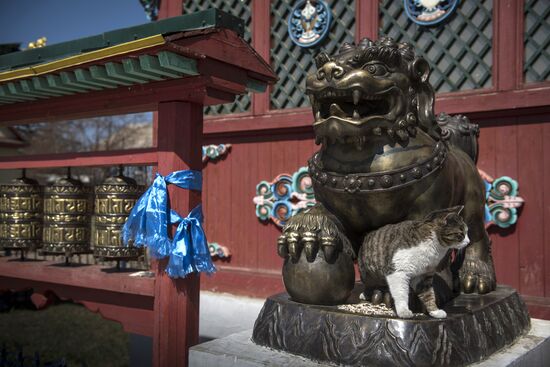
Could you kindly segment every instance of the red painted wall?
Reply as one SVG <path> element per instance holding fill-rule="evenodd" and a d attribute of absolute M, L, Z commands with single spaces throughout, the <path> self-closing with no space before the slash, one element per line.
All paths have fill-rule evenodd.
<path fill-rule="evenodd" d="M 235 269 L 280 273 L 282 261 L 276 254 L 276 239 L 281 233 L 277 226 L 270 222 L 262 222 L 255 216 L 255 205 L 252 200 L 255 195 L 256 185 L 263 180 L 270 181 L 279 174 L 286 172 L 292 174 L 300 167 L 306 165 L 306 161 L 316 149 L 310 134 L 300 134 L 275 137 L 269 135 L 252 137 L 235 137 L 224 142 L 232 144 L 232 149 L 224 160 L 208 164 L 205 170 L 204 199 L 206 210 L 206 229 L 209 241 L 215 241 L 229 247 L 233 255 L 230 262 L 222 265 Z"/>
<path fill-rule="evenodd" d="M 263 297 L 281 290 L 280 272 L 283 261 L 276 255 L 276 240 L 281 231 L 271 222 L 262 223 L 256 216 L 253 200 L 256 185 L 263 180 L 270 181 L 281 172 L 292 173 L 302 166 L 317 148 L 313 142 L 311 131 L 294 133 L 290 131 L 277 134 L 271 131 L 241 136 L 237 135 L 209 138 L 208 143 L 232 143 L 232 149 L 222 161 L 208 163 L 205 170 L 205 189 L 204 194 L 207 234 L 210 241 L 218 242 L 230 248 L 233 257 L 228 261 L 216 261 L 222 271 L 216 276 L 203 280 L 203 288 L 213 289 Z M 488 118 L 472 116 L 472 121 L 481 125 L 478 166 L 495 178 L 506 175 L 519 181 L 519 195 L 525 199 L 524 207 L 520 209 L 518 223 L 509 229 L 502 229 L 493 226 L 490 230 L 498 282 L 511 285 L 527 297 L 528 304 L 550 304 L 550 224 L 550 200 L 550 113 L 529 115 L 527 110 L 519 113 L 509 110 L 508 117 Z M 231 278 L 224 283 L 224 276 L 235 272 L 241 274 L 241 278 Z M 549 308 L 539 307 L 544 312 Z"/>
<path fill-rule="evenodd" d="M 481 126 L 479 167 L 495 178 L 506 175 L 518 180 L 520 195 L 526 201 L 520 212 L 518 224 L 506 230 L 494 227 L 490 230 L 498 281 L 516 287 L 525 297 L 533 316 L 550 319 L 550 193 L 550 82 L 524 84 L 523 58 L 524 54 L 524 0 L 500 0 L 493 5 L 493 84 L 491 88 L 437 95 L 436 112 L 462 113 Z M 212 277 L 202 277 L 202 288 L 263 297 L 283 290 L 280 273 L 282 262 L 276 255 L 276 238 L 281 232 L 273 223 L 261 223 L 255 216 L 254 196 L 256 184 L 263 180 L 270 181 L 281 172 L 292 173 L 302 166 L 315 149 L 312 139 L 311 113 L 308 109 L 270 110 L 269 91 L 252 95 L 252 110 L 244 114 L 209 117 L 204 120 L 205 143 L 231 143 L 234 147 L 225 159 L 216 163 L 209 163 L 205 170 L 205 186 L 206 226 L 209 239 L 229 247 L 234 255 L 227 262 L 216 261 L 220 271 Z M 270 0 L 254 0 L 252 10 L 252 45 L 265 60 L 270 60 Z M 366 36 L 377 38 L 379 25 L 379 2 L 375 0 L 356 1 L 356 40 Z"/>
<path fill-rule="evenodd" d="M 493 251 L 498 282 L 511 285 L 519 290 L 529 304 L 533 304 L 538 317 L 550 318 L 549 308 L 550 300 L 550 126 L 550 114 L 539 114 L 495 119 L 483 121 L 480 138 L 480 154 L 478 166 L 495 177 L 506 175 L 516 179 L 519 184 L 519 194 L 525 201 L 524 207 L 520 209 L 518 223 L 509 229 L 499 229 L 493 228 L 489 231 L 493 242 Z"/>

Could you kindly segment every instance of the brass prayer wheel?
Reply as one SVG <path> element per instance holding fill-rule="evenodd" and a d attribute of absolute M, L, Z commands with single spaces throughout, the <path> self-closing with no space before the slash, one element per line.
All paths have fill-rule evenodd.
<path fill-rule="evenodd" d="M 71 255 L 91 252 L 90 247 L 90 223 L 93 201 L 92 203 L 91 188 L 86 186 L 79 180 L 71 178 L 69 173 L 68 177 L 59 179 L 53 185 L 45 187 L 44 192 L 44 219 L 43 242 L 43 253 L 46 254 L 70 256 Z"/>
<path fill-rule="evenodd" d="M 0 247 L 6 249 L 19 250 L 24 251 L 37 249 L 41 246 L 42 240 L 42 217 L 43 205 L 42 188 L 37 181 L 26 177 L 23 171 L 23 176 L 12 180 L 10 184 L 0 185 Z"/>
<path fill-rule="evenodd" d="M 145 190 L 144 186 L 138 185 L 134 179 L 123 175 L 121 171 L 118 175 L 107 178 L 103 183 L 95 187 L 95 225 L 93 229 L 93 233 L 94 257 L 105 260 L 135 260 L 144 254 L 143 248 L 134 247 L 132 243 L 127 246 L 123 246 L 121 231 L 124 224 L 136 202 Z"/>

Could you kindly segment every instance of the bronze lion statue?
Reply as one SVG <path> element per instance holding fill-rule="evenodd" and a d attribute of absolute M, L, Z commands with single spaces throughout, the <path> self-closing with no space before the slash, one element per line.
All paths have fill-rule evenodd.
<path fill-rule="evenodd" d="M 317 71 L 307 76 L 306 88 L 313 110 L 315 139 L 320 148 L 309 160 L 308 166 L 317 202 L 314 207 L 291 218 L 278 241 L 278 254 L 285 258 L 283 276 L 288 293 L 296 301 L 314 304 L 335 304 L 344 302 L 353 288 L 355 276 L 353 263 L 367 233 L 385 225 L 408 220 L 418 220 L 435 210 L 462 205 L 471 245 L 459 253 L 451 254 L 439 275 L 444 284 L 455 294 L 460 291 L 467 293 L 488 293 L 496 288 L 490 241 L 484 226 L 485 188 L 476 168 L 478 127 L 462 116 L 434 115 L 434 93 L 429 81 L 430 68 L 426 60 L 416 55 L 413 46 L 385 37 L 375 41 L 364 38 L 358 45 L 344 44 L 334 57 L 322 52 L 315 58 Z M 375 288 L 384 284 L 372 284 Z"/>

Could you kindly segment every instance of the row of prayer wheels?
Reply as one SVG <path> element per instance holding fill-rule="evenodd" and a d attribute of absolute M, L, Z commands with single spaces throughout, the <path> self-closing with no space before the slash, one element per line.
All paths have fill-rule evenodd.
<path fill-rule="evenodd" d="M 144 254 L 142 248 L 122 245 L 121 229 L 136 202 L 144 191 L 144 187 L 139 185 L 131 178 L 124 176 L 121 169 L 117 176 L 110 177 L 93 189 L 80 181 L 70 177 L 70 171 L 67 177 L 57 180 L 52 186 L 40 186 L 37 181 L 24 176 L 14 180 L 10 184 L 0 185 L 0 248 L 21 251 L 37 250 L 46 255 L 63 255 L 67 257 L 74 255 L 93 252 L 95 257 L 104 260 L 135 260 Z"/>

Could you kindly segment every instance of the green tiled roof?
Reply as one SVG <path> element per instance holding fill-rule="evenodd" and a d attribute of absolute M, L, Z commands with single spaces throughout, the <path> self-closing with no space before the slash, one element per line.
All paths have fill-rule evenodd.
<path fill-rule="evenodd" d="M 102 34 L 83 38 L 40 48 L 31 49 L 23 51 L 0 55 L 0 72 L 26 67 L 56 60 L 120 44 L 155 35 L 210 28 L 223 28 L 232 30 L 242 36 L 244 31 L 244 22 L 240 19 L 216 9 L 208 9 L 208 10 L 166 19 L 132 27 L 106 32 Z"/>

